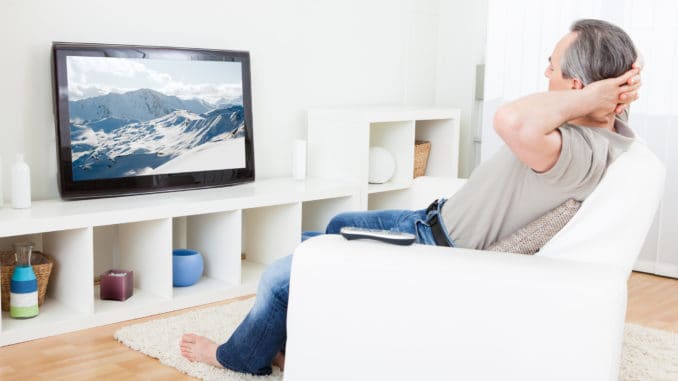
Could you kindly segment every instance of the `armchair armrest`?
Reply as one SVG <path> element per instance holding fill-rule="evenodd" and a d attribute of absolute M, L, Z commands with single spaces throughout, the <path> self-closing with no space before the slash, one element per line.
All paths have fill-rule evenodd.
<path fill-rule="evenodd" d="M 626 272 L 607 266 L 567 261 L 551 258 L 417 245 L 402 247 L 371 241 L 347 241 L 339 236 L 328 235 L 310 239 L 299 246 L 293 259 L 288 316 L 288 333 L 285 380 L 428 380 L 439 379 L 486 380 L 617 380 L 626 301 Z"/>

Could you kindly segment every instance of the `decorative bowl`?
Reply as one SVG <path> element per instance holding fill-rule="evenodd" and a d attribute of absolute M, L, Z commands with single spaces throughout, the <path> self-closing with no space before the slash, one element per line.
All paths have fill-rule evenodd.
<path fill-rule="evenodd" d="M 193 285 L 201 278 L 204 268 L 204 263 L 203 258 L 200 252 L 192 249 L 173 249 L 173 269 L 173 287 L 184 287 Z"/>

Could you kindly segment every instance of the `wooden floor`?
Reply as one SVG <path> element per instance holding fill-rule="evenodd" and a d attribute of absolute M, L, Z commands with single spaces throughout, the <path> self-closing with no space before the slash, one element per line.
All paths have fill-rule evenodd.
<path fill-rule="evenodd" d="M 628 284 L 628 303 L 626 321 L 632 323 L 636 323 L 645 326 L 674 332 L 678 332 L 678 279 L 660 277 L 647 274 L 633 272 Z"/>
<path fill-rule="evenodd" d="M 125 322 L 0 348 L 0 381 L 27 380 L 139 380 L 195 380 L 170 367 L 162 365 L 156 360 L 129 349 L 116 341 L 112 336 L 117 329 L 132 322 Z M 651 327 L 678 332 L 678 280 L 637 273 L 633 273 L 629 281 L 629 299 L 627 315 L 627 321 Z M 136 322 L 163 317 L 185 312 L 185 310 L 131 321 Z"/>

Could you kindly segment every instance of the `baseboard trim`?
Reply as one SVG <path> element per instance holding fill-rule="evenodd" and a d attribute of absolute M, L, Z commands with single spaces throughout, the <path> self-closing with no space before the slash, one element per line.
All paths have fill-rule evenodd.
<path fill-rule="evenodd" d="M 656 263 L 655 261 L 645 260 L 637 260 L 633 268 L 634 271 L 637 271 L 647 273 L 654 273 L 655 271 Z"/>
<path fill-rule="evenodd" d="M 662 263 L 657 262 L 648 260 L 638 260 L 635 264 L 633 269 L 636 271 L 674 278 L 678 278 L 678 265 Z"/>

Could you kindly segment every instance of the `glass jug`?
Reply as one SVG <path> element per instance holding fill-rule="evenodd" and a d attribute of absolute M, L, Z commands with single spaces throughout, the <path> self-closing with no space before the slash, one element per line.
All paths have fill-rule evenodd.
<path fill-rule="evenodd" d="M 10 317 L 15 318 L 31 318 L 38 315 L 38 293 L 37 280 L 30 261 L 32 252 L 33 244 L 29 242 L 14 243 L 16 263 L 11 279 L 10 288 Z"/>

